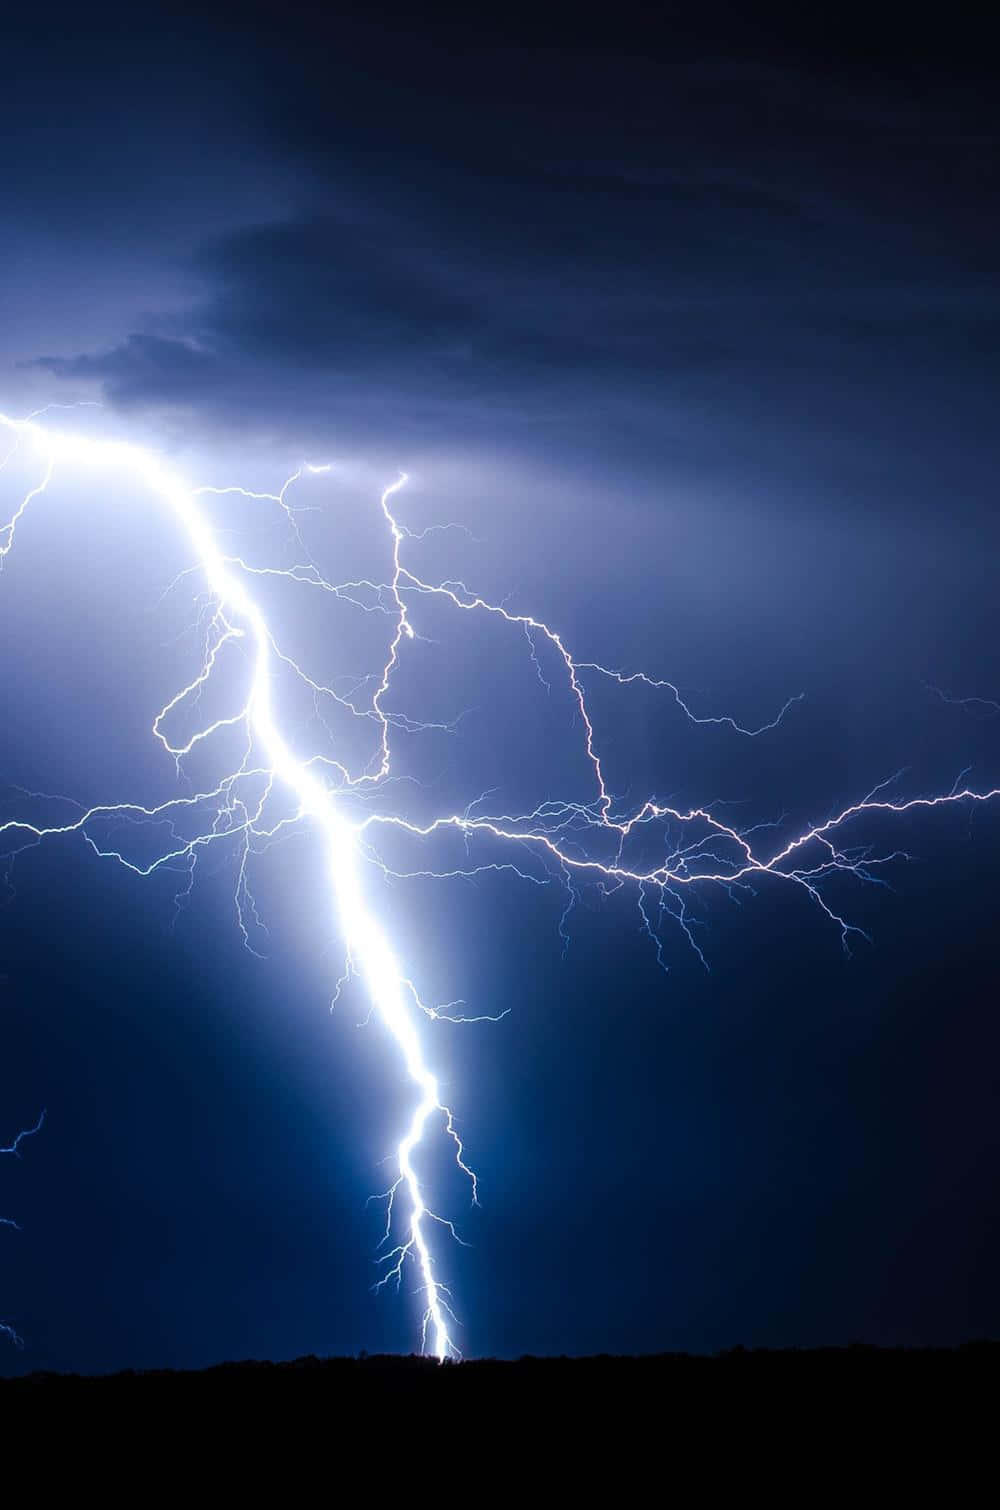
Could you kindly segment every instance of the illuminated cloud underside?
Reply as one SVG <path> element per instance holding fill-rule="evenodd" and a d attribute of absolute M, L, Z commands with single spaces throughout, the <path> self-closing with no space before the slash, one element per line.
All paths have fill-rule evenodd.
<path fill-rule="evenodd" d="M 607 784 L 586 693 L 588 676 L 665 690 L 693 723 L 721 725 L 750 739 L 776 727 L 795 698 L 770 722 L 752 730 L 726 717 L 693 713 L 672 683 L 575 659 L 558 633 L 542 621 L 485 600 L 458 582 L 430 582 L 415 574 L 403 559 L 410 533 L 396 519 L 394 496 L 406 478 L 389 487 L 380 500 L 390 569 L 387 582 L 330 582 L 305 550 L 287 493 L 309 468 L 301 468 L 277 494 L 191 487 L 152 452 L 129 444 L 95 439 L 0 415 L 10 445 L 0 469 L 19 451 L 37 464 L 37 478 L 0 530 L 0 568 L 12 551 L 21 522 L 58 472 L 105 469 L 130 475 L 170 512 L 188 539 L 210 596 L 202 660 L 195 675 L 153 718 L 152 733 L 179 767 L 187 755 L 226 730 L 244 731 L 243 759 L 208 790 L 150 806 L 118 800 L 90 808 L 68 823 L 36 824 L 17 817 L 0 823 L 8 854 L 56 836 L 80 835 L 94 851 L 146 876 L 165 868 L 186 871 L 189 891 L 198 857 L 216 843 L 238 844 L 235 904 L 244 942 L 250 947 L 247 911 L 256 912 L 246 870 L 253 849 L 300 825 L 312 825 L 323 841 L 336 926 L 343 940 L 346 965 L 336 992 L 355 974 L 398 1049 L 417 1098 L 409 1125 L 396 1150 L 396 1176 L 386 1196 L 385 1281 L 401 1279 L 407 1260 L 416 1265 L 424 1298 L 422 1341 L 440 1360 L 455 1353 L 447 1291 L 439 1280 L 429 1237 L 435 1223 L 455 1229 L 431 1210 L 412 1158 L 435 1122 L 451 1140 L 457 1164 L 477 1190 L 451 1111 L 443 1102 L 421 1038 L 422 1015 L 462 1022 L 455 1005 L 427 1006 L 397 960 L 366 897 L 363 875 L 369 866 L 389 876 L 468 876 L 501 869 L 536 883 L 555 872 L 567 888 L 566 916 L 580 883 L 594 882 L 607 892 L 630 888 L 662 964 L 659 926 L 670 916 L 705 963 L 691 928 L 685 900 L 693 888 L 722 888 L 731 894 L 767 877 L 802 890 L 837 927 L 845 947 L 857 929 L 829 903 L 823 883 L 845 872 L 865 881 L 901 853 L 878 854 L 857 835 L 865 815 L 988 801 L 1000 793 L 957 787 L 946 793 L 892 800 L 883 785 L 822 823 L 807 827 L 769 854 L 759 851 L 757 833 L 722 823 L 710 806 L 681 809 L 648 799 L 622 808 Z M 537 652 L 542 645 L 563 675 L 577 711 L 594 788 L 589 802 L 550 800 L 526 815 L 480 812 L 487 799 L 420 823 L 370 808 L 354 817 L 351 797 L 377 795 L 392 776 L 393 735 L 431 727 L 386 710 L 388 695 L 414 633 L 409 610 L 425 594 L 441 600 L 460 614 L 487 615 L 525 638 L 535 674 L 545 680 Z M 347 695 L 325 684 L 282 651 L 251 590 L 255 577 L 275 577 L 387 615 L 390 633 L 383 667 Z M 359 770 L 350 769 L 341 752 L 305 758 L 296 754 L 274 710 L 273 687 L 277 676 L 288 676 L 376 728 L 376 754 Z M 287 569 L 222 553 L 200 498 L 229 493 L 281 509 L 302 560 Z M 196 707 L 207 684 L 219 678 L 219 653 L 236 642 L 249 657 L 249 688 L 241 705 L 180 741 L 168 733 L 173 714 Z M 378 835 L 389 831 L 421 842 L 450 833 L 463 837 L 470 858 L 459 868 L 392 869 L 379 853 Z M 137 860 L 98 836 L 111 818 L 133 831 L 171 836 L 151 859 Z M 651 833 L 661 833 L 664 854 L 654 865 L 631 858 L 640 838 L 646 851 Z M 472 842 L 511 850 L 514 859 L 474 859 Z"/>

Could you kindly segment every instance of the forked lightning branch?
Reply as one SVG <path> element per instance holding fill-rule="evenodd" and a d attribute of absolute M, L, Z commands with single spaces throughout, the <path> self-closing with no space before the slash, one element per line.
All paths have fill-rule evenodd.
<path fill-rule="evenodd" d="M 114 484 L 136 488 L 152 509 L 166 511 L 183 536 L 208 602 L 201 653 L 186 683 L 151 717 L 151 735 L 181 775 L 187 757 L 217 752 L 222 769 L 204 788 L 149 805 L 139 792 L 109 792 L 106 801 L 61 821 L 38 822 L 36 809 L 0 817 L 0 850 L 9 856 L 40 842 L 80 842 L 142 876 L 179 869 L 191 885 L 199 857 L 220 846 L 234 851 L 236 920 L 250 948 L 250 866 L 275 838 L 303 826 L 316 832 L 325 856 L 330 934 L 338 939 L 345 964 L 337 989 L 356 976 L 385 1029 L 412 1093 L 412 1109 L 396 1146 L 382 1255 L 382 1284 L 412 1271 L 422 1296 L 422 1345 L 441 1360 L 457 1352 L 449 1293 L 440 1279 L 436 1237 L 456 1234 L 450 1217 L 433 1210 L 419 1170 L 418 1148 L 433 1136 L 446 1138 L 476 1200 L 476 1183 L 451 1109 L 442 1099 L 433 1065 L 433 1022 L 466 1019 L 453 1005 L 428 1005 L 395 950 L 373 901 L 379 876 L 448 877 L 506 871 L 515 882 L 557 879 L 566 887 L 567 910 L 584 884 L 631 895 L 662 963 L 662 930 L 673 923 L 705 962 L 691 928 L 688 900 L 694 892 L 714 889 L 733 895 L 767 881 L 804 892 L 847 947 L 856 928 L 829 899 L 834 878 L 873 879 L 903 852 L 876 850 L 865 834 L 865 819 L 924 808 L 987 802 L 1000 793 L 961 785 L 940 794 L 896 798 L 886 786 L 767 849 L 771 827 L 740 829 L 720 817 L 720 804 L 681 808 L 650 799 L 620 800 L 608 782 L 588 690 L 600 679 L 624 686 L 640 681 L 672 698 L 692 722 L 721 725 L 734 736 L 756 738 L 775 728 L 790 705 L 758 729 L 694 710 L 671 682 L 577 658 L 556 629 L 533 615 L 515 613 L 456 582 L 428 580 L 409 561 L 399 478 L 375 505 L 384 540 L 384 571 L 380 580 L 332 581 L 305 548 L 292 498 L 318 468 L 302 468 L 277 492 L 195 486 L 149 449 L 52 427 L 37 415 L 23 420 L 0 415 L 1 469 L 16 457 L 32 478 L 0 517 L 0 567 L 12 568 L 17 540 L 38 508 L 62 506 L 55 488 L 63 477 L 92 488 L 97 512 L 101 491 Z M 572 713 L 566 739 L 579 738 L 590 775 L 590 793 L 554 796 L 530 812 L 489 812 L 487 796 L 465 809 L 411 819 L 378 800 L 392 779 L 398 742 L 435 725 L 395 712 L 393 690 L 423 646 L 412 622 L 420 602 L 435 598 L 460 629 L 464 617 L 481 616 L 524 648 L 525 676 L 561 676 Z M 281 576 L 302 594 L 325 594 L 385 616 L 384 660 L 347 691 L 326 682 L 322 667 L 287 653 L 259 603 L 258 582 Z M 281 718 L 278 686 L 289 678 L 372 732 L 368 753 L 358 766 L 333 742 L 322 754 L 303 752 Z M 274 510 L 298 559 L 290 566 L 228 553 L 213 522 L 212 504 L 219 496 Z M 415 848 L 412 869 L 387 861 L 378 841 L 387 834 Z M 226 674 L 226 648 L 238 643 L 250 672 L 241 686 Z M 460 864 L 426 860 L 451 834 L 465 841 Z M 189 730 L 210 688 L 229 700 L 224 711 Z M 122 832 L 159 845 L 155 853 L 130 851 Z M 239 759 L 231 760 L 233 731 L 239 737 Z"/>

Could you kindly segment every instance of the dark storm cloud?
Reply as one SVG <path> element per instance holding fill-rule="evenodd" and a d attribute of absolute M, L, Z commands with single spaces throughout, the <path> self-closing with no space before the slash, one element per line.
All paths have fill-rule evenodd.
<path fill-rule="evenodd" d="M 874 268 L 862 234 L 830 239 L 836 223 L 743 187 L 643 185 L 641 193 L 540 177 L 526 207 L 523 188 L 502 200 L 502 214 L 485 231 L 474 185 L 466 193 L 467 221 L 443 208 L 362 203 L 354 214 L 245 227 L 203 245 L 189 265 L 204 294 L 180 314 L 159 316 L 110 350 L 41 357 L 38 365 L 63 380 L 99 384 L 108 401 L 121 406 L 198 406 L 241 420 L 263 411 L 360 421 L 365 406 L 378 405 L 389 425 L 406 416 L 432 434 L 446 433 L 457 412 L 485 411 L 488 427 L 500 422 L 492 404 L 534 423 L 575 403 L 589 426 L 594 401 L 611 413 L 631 394 L 633 415 L 664 400 L 687 404 L 721 381 L 736 419 L 750 387 L 773 393 L 810 377 L 827 385 L 890 371 L 950 368 L 973 359 L 988 372 L 998 308 L 991 293 L 930 282 L 897 286 Z"/>
<path fill-rule="evenodd" d="M 279 28 L 265 7 L 255 53 L 235 43 L 199 100 L 242 101 L 252 152 L 233 178 L 249 182 L 260 163 L 284 160 L 298 203 L 291 212 L 232 218 L 228 229 L 207 235 L 193 205 L 181 217 L 196 244 L 173 255 L 193 293 L 185 309 L 153 310 L 112 346 L 47 351 L 41 369 L 75 384 L 97 384 L 119 406 L 187 406 L 222 417 L 355 415 L 382 405 L 387 421 L 447 430 L 450 406 L 485 414 L 491 404 L 532 424 L 578 405 L 582 430 L 630 397 L 633 412 L 703 399 L 706 384 L 724 384 L 735 415 L 749 386 L 776 391 L 809 377 L 841 381 L 906 364 L 915 347 L 946 366 L 964 352 L 981 313 L 974 293 L 995 259 L 981 180 L 991 174 L 987 107 L 971 81 L 938 77 L 929 95 L 918 73 L 871 74 L 855 60 L 789 46 L 765 58 L 734 23 L 721 43 L 676 22 L 643 51 L 576 26 L 567 37 L 554 17 L 517 41 L 502 25 L 492 38 L 442 14 L 415 28 L 390 9 L 378 18 L 326 17 L 294 6 Z M 173 128 L 155 139 L 158 157 L 175 141 Z M 192 166 L 198 154 L 182 136 L 179 149 Z"/>
<path fill-rule="evenodd" d="M 124 408 L 154 398 L 160 401 L 192 400 L 212 387 L 219 374 L 219 365 L 213 356 L 181 340 L 171 340 L 151 335 L 133 334 L 120 346 L 106 353 L 94 355 L 83 354 L 72 358 L 39 357 L 36 364 L 61 379 L 99 380 L 111 402 Z"/>
<path fill-rule="evenodd" d="M 720 239 L 746 239 L 745 256 L 764 275 L 760 197 L 735 187 L 642 185 L 638 193 L 614 180 L 539 179 L 531 184 L 532 204 L 506 202 L 494 232 L 470 246 L 464 223 L 377 206 L 357 215 L 248 227 L 204 246 L 191 266 L 207 290 L 205 299 L 155 332 L 137 333 L 109 352 L 40 358 L 41 365 L 61 378 L 100 380 L 114 403 L 172 402 L 231 390 L 241 400 L 254 386 L 324 375 L 385 383 L 391 390 L 417 378 L 444 397 L 460 384 L 504 390 L 563 372 L 574 377 L 642 368 L 665 372 L 733 353 L 734 342 L 706 324 L 704 310 L 691 311 L 663 282 L 671 273 L 691 286 L 702 282 L 702 268 Z M 653 270 L 646 259 L 652 240 L 663 247 L 668 266 Z M 749 209 L 756 226 L 750 238 L 743 223 Z M 465 205 L 471 221 L 479 225 L 478 207 Z M 643 249 L 628 269 L 629 247 Z"/>

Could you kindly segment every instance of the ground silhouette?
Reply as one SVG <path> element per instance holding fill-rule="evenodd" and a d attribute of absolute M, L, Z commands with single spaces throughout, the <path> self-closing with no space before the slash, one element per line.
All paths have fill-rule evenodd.
<path fill-rule="evenodd" d="M 630 1356 L 486 1358 L 444 1362 L 413 1355 L 307 1356 L 286 1362 L 251 1361 L 227 1362 L 198 1370 L 132 1370 L 100 1375 L 42 1372 L 0 1380 L 0 1412 L 27 1400 L 78 1407 L 88 1400 L 116 1406 L 131 1400 L 146 1405 L 228 1399 L 267 1405 L 325 1403 L 343 1396 L 356 1402 L 402 1400 L 439 1405 L 493 1403 L 507 1399 L 599 1403 L 616 1411 L 645 1407 L 651 1399 L 685 1405 L 737 1395 L 752 1409 L 770 1400 L 818 1399 L 840 1390 L 856 1400 L 878 1394 L 887 1403 L 930 1394 L 952 1398 L 995 1395 L 1000 1376 L 1000 1341 L 980 1341 L 949 1348 L 882 1348 L 865 1344 L 813 1349 L 730 1349 L 711 1356 L 682 1353 Z"/>
<path fill-rule="evenodd" d="M 0 1417 L 10 1469 L 68 1475 L 72 1484 L 155 1502 L 315 1499 L 317 1491 L 387 1502 L 513 1497 L 559 1504 L 599 1497 L 617 1507 L 673 1497 L 683 1503 L 825 1503 L 834 1492 L 903 1503 L 973 1504 L 994 1476 L 1000 1342 L 979 1342 L 948 1349 L 883 1349 L 865 1345 L 813 1350 L 731 1350 L 711 1357 L 680 1354 L 622 1357 L 487 1359 L 443 1364 L 415 1356 L 306 1357 L 290 1362 L 231 1362 L 197 1371 L 131 1371 L 99 1376 L 41 1373 L 0 1381 Z"/>

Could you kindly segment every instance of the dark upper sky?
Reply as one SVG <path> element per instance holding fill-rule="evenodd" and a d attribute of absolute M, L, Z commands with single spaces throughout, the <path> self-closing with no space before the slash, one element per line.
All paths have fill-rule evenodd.
<path fill-rule="evenodd" d="M 935 701 L 924 681 L 959 696 L 1000 697 L 996 604 L 997 112 L 993 56 L 971 6 L 923 21 L 844 7 L 824 19 L 747 6 L 502 10 L 256 6 L 30 8 L 6 23 L 0 78 L 4 157 L 0 268 L 0 410 L 100 398 L 105 426 L 161 447 L 210 481 L 271 486 L 306 456 L 339 464 L 328 517 L 314 528 L 331 559 L 366 560 L 371 493 L 401 465 L 413 473 L 411 523 L 462 522 L 475 537 L 436 536 L 420 562 L 546 617 L 584 657 L 673 678 L 700 708 L 761 723 L 793 692 L 807 694 L 780 728 L 752 745 L 723 730 L 690 729 L 661 699 L 604 690 L 595 702 L 616 790 L 740 802 L 751 820 L 822 816 L 906 765 L 906 791 L 1000 780 L 1000 717 Z M 482 1178 L 484 1209 L 465 1224 L 474 1249 L 445 1255 L 472 1352 L 639 1350 L 748 1342 L 943 1341 L 998 1331 L 996 916 L 1000 834 L 996 816 L 979 810 L 872 834 L 915 855 L 883 888 L 844 894 L 875 941 L 844 960 L 835 934 L 797 898 L 703 899 L 700 937 L 711 973 L 668 931 L 663 975 L 627 904 L 584 900 L 559 940 L 560 897 L 506 882 L 399 889 L 386 906 L 434 990 L 513 1013 L 433 1042 Z M 63 845 L 20 859 L 0 925 L 0 1143 L 46 1104 L 50 1120 L 19 1163 L 0 1162 L 0 1205 L 25 1231 L 0 1230 L 0 1308 L 30 1343 L 0 1368 L 108 1366 L 411 1345 L 413 1301 L 368 1296 L 377 1220 L 364 1205 L 406 1106 L 376 1033 L 325 1011 L 337 959 L 291 864 L 261 883 L 277 918 L 266 962 L 242 952 L 225 861 L 207 869 L 175 925 L 166 891 Z M 165 783 L 147 725 L 184 660 L 173 657 L 191 602 L 154 606 L 177 567 L 169 528 L 68 485 L 0 578 L 3 663 L 0 781 L 96 801 Z M 487 634 L 466 646 L 443 639 L 413 681 L 442 719 L 473 708 L 456 737 L 425 736 L 411 770 L 463 803 L 492 785 L 511 798 L 579 780 L 570 727 Z M 340 672 L 364 644 L 322 639 Z"/>

